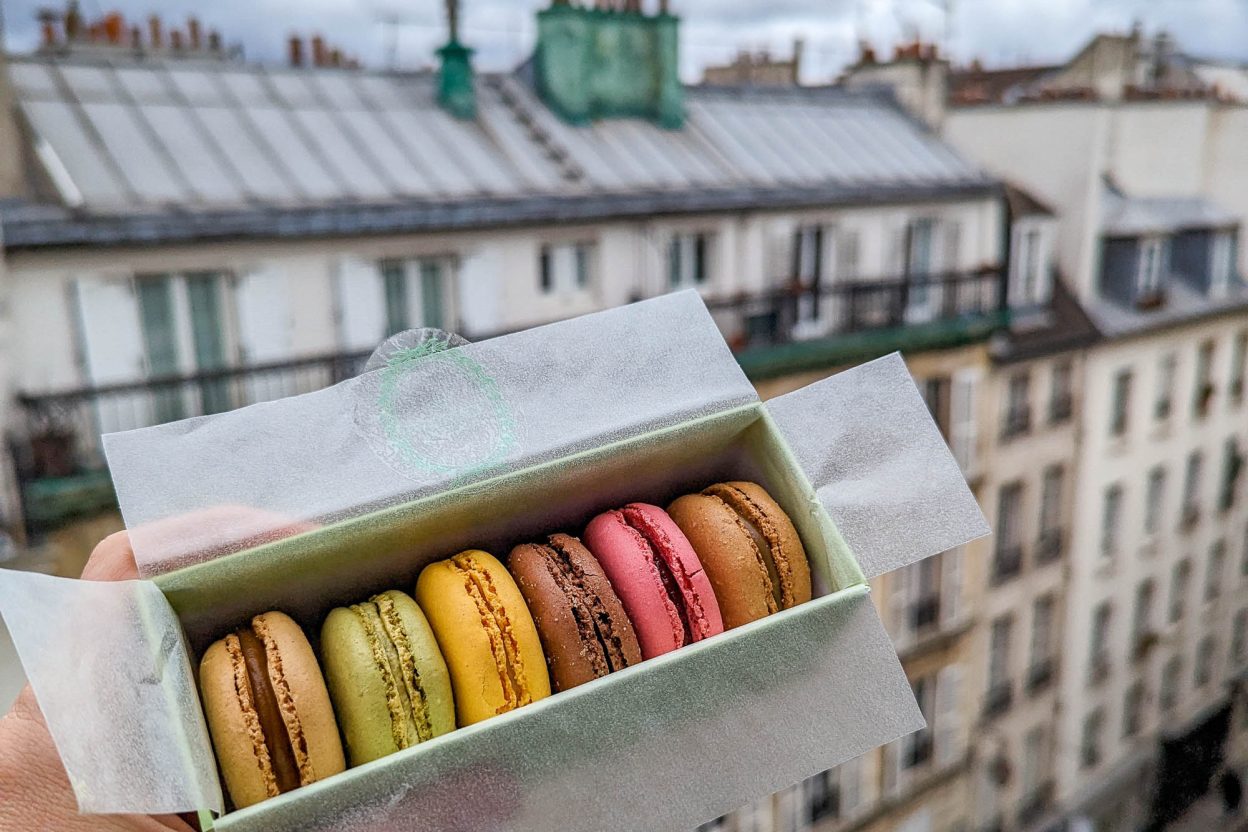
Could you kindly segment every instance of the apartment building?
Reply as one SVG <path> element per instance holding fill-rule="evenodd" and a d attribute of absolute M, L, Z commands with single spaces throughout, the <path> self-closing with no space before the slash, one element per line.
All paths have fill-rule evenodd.
<path fill-rule="evenodd" d="M 1245 435 L 1243 392 L 1248 330 L 1247 258 L 1238 240 L 1248 211 L 1248 161 L 1240 151 L 1248 141 L 1248 103 L 1209 79 L 1210 64 L 1182 55 L 1167 37 L 1145 39 L 1138 33 L 1098 37 L 1068 64 L 996 78 L 981 69 L 955 95 L 943 122 L 946 138 L 990 169 L 1022 184 L 1056 210 L 1056 258 L 1078 304 L 1101 337 L 1083 353 L 1074 454 L 1064 471 L 1074 497 L 1068 550 L 1061 674 L 1058 688 L 1055 801 L 1068 817 L 1091 817 L 1098 830 L 1136 829 L 1175 817 L 1206 789 L 1222 764 L 1244 768 L 1244 719 L 1231 717 L 1239 696 L 1248 618 L 1243 569 L 1248 567 L 1248 534 L 1239 483 Z"/>

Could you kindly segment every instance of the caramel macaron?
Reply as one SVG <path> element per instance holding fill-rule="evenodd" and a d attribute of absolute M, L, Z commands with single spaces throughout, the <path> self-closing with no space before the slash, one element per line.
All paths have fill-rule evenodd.
<path fill-rule="evenodd" d="M 811 578 L 807 555 L 792 521 L 769 494 L 757 483 L 736 481 L 712 485 L 701 492 L 680 497 L 670 505 L 667 511 L 694 548 L 714 589 L 725 628 L 733 628 L 807 601 L 812 597 Z"/>
<path fill-rule="evenodd" d="M 324 678 L 310 644 L 300 627 L 288 616 L 280 612 L 268 612 L 254 617 L 248 625 L 211 644 L 200 663 L 200 684 L 206 718 L 226 788 L 235 808 L 243 808 L 345 770 L 344 752 Z"/>

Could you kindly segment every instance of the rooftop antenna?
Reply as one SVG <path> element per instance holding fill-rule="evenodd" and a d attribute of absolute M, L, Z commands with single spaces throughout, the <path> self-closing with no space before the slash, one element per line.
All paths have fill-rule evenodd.
<path fill-rule="evenodd" d="M 401 27 L 409 25 L 415 25 L 418 21 L 411 17 L 400 14 L 397 10 L 390 9 L 377 12 L 376 20 L 383 28 L 385 62 L 386 68 L 392 71 L 398 69 L 398 58 L 399 36 Z"/>

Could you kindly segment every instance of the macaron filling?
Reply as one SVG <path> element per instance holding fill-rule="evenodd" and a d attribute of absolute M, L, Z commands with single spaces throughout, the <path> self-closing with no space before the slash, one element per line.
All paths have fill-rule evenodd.
<path fill-rule="evenodd" d="M 683 646 L 710 636 L 710 626 L 689 575 L 680 559 L 674 555 L 675 547 L 663 529 L 652 523 L 641 509 L 628 505 L 619 511 L 627 526 L 635 532 L 650 550 L 652 562 L 662 583 L 663 588 L 680 622 L 683 638 L 678 646 Z"/>
<path fill-rule="evenodd" d="M 492 654 L 498 669 L 504 701 L 497 712 L 502 713 L 533 702 L 532 694 L 527 685 L 522 654 L 505 607 L 487 570 L 478 567 L 470 557 L 462 554 L 452 557 L 449 562 L 463 576 L 467 593 L 473 599 L 481 619 L 482 626 L 488 637 Z"/>
<path fill-rule="evenodd" d="M 359 619 L 385 687 L 393 740 L 397 749 L 404 749 L 432 738 L 433 733 L 429 718 L 428 706 L 409 639 L 391 599 L 379 594 L 365 603 L 353 605 L 350 609 Z"/>
<path fill-rule="evenodd" d="M 245 672 L 245 680 L 249 688 L 249 700 L 258 718 L 277 793 L 283 793 L 298 788 L 301 784 L 299 768 L 274 687 L 267 671 L 268 657 L 264 642 L 251 628 L 242 628 L 235 635 Z"/>
<path fill-rule="evenodd" d="M 540 547 L 546 556 L 543 559 L 552 578 L 567 599 L 587 656 L 596 676 L 602 676 L 629 665 L 620 635 L 616 632 L 614 620 L 599 597 L 587 584 L 585 573 L 575 561 L 556 535 L 551 537 L 548 544 Z"/>

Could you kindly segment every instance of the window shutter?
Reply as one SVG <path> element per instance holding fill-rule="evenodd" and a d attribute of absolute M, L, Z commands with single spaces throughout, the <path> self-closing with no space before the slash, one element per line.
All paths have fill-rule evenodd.
<path fill-rule="evenodd" d="M 955 372 L 952 379 L 950 447 L 964 474 L 971 475 L 975 470 L 977 459 L 978 429 L 976 415 L 976 399 L 980 377 L 980 368 L 962 368 Z"/>
<path fill-rule="evenodd" d="M 907 224 L 903 222 L 893 227 L 889 233 L 888 242 L 888 248 L 883 259 L 885 266 L 885 278 L 890 280 L 899 279 L 905 276 L 907 272 L 909 229 Z"/>
<path fill-rule="evenodd" d="M 941 621 L 951 623 L 957 621 L 961 613 L 960 609 L 962 572 L 963 547 L 959 546 L 947 551 L 940 555 L 941 561 Z"/>
<path fill-rule="evenodd" d="M 379 265 L 374 261 L 352 256 L 343 256 L 338 260 L 337 279 L 337 292 L 339 307 L 339 342 L 344 350 L 358 352 L 373 350 L 385 339 L 387 324 L 385 290 Z"/>
<path fill-rule="evenodd" d="M 796 244 L 797 225 L 792 222 L 778 220 L 769 226 L 766 244 L 764 286 L 786 286 L 797 276 L 796 259 L 798 252 Z"/>
<path fill-rule="evenodd" d="M 959 708 L 961 703 L 962 667 L 957 664 L 951 664 L 941 669 L 937 675 L 934 727 L 934 751 L 938 766 L 945 766 L 956 762 L 964 750 L 965 742 L 963 735 L 962 720 Z"/>
<path fill-rule="evenodd" d="M 254 365 L 282 361 L 290 358 L 293 350 L 293 319 L 291 311 L 286 271 L 272 264 L 262 264 L 239 275 L 234 284 L 234 297 L 241 359 L 244 364 Z M 270 377 L 256 376 L 247 378 L 244 386 L 247 403 L 274 399 L 297 391 L 283 388 L 283 383 L 294 383 L 293 375 L 274 374 Z"/>
<path fill-rule="evenodd" d="M 902 787 L 904 750 L 907 744 L 907 736 L 884 745 L 882 750 L 883 760 L 883 786 L 882 790 L 884 798 L 892 798 L 899 795 Z"/>
<path fill-rule="evenodd" d="M 144 343 L 139 308 L 131 277 L 127 275 L 78 276 L 73 283 L 85 382 L 96 386 L 135 381 L 144 378 Z M 137 392 L 99 401 L 93 409 L 100 434 L 150 425 L 152 418 L 152 399 L 146 392 Z"/>

